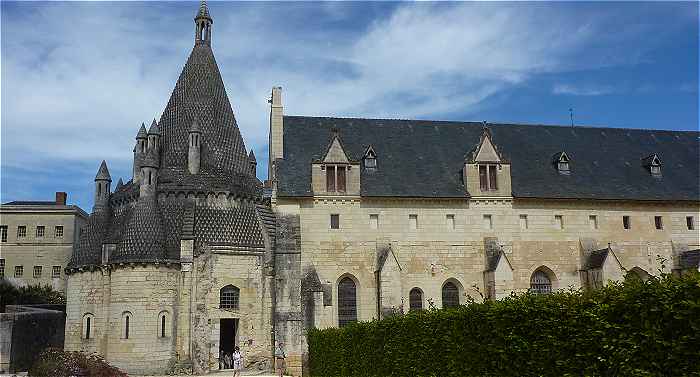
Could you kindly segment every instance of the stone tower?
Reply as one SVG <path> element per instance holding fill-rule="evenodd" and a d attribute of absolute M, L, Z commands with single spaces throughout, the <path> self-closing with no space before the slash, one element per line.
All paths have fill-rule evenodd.
<path fill-rule="evenodd" d="M 111 178 L 104 160 L 95 179 L 95 205 L 68 266 L 67 299 L 66 349 L 98 353 L 128 372 L 138 374 L 163 374 L 177 364 L 202 372 L 218 368 L 219 354 L 231 352 L 238 345 L 247 355 L 248 362 L 263 369 L 269 368 L 274 338 L 272 319 L 274 222 L 269 221 L 271 213 L 262 196 L 262 185 L 255 175 L 255 155 L 247 153 L 212 50 L 212 18 L 206 3 L 202 1 L 195 19 L 195 43 L 159 121 L 153 120 L 148 130 L 143 123 L 137 134 L 133 154 L 133 178 L 110 192 Z"/>

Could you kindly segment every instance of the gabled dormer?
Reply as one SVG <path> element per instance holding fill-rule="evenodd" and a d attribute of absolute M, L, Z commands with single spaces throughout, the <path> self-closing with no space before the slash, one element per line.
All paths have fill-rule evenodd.
<path fill-rule="evenodd" d="M 555 167 L 559 173 L 565 175 L 569 175 L 571 171 L 571 165 L 570 167 L 571 160 L 567 154 L 563 151 L 556 153 L 553 157 L 553 163 Z"/>
<path fill-rule="evenodd" d="M 472 197 L 488 196 L 489 197 L 511 197 L 511 189 L 510 163 L 501 153 L 489 129 L 485 124 L 478 144 L 473 147 L 467 155 L 463 171 L 464 171 L 463 177 L 468 194 Z"/>
<path fill-rule="evenodd" d="M 659 178 L 662 176 L 661 167 L 662 167 L 662 163 L 658 155 L 654 153 L 654 154 L 648 156 L 642 159 L 642 164 L 649 172 L 653 176 Z"/>
<path fill-rule="evenodd" d="M 374 171 L 378 168 L 377 163 L 377 157 L 376 153 L 373 148 L 371 144 L 367 149 L 366 149 L 362 159 L 363 163 L 363 167 L 368 171 Z"/>
<path fill-rule="evenodd" d="M 359 195 L 360 189 L 360 163 L 350 159 L 348 155 L 337 130 L 334 130 L 330 141 L 323 155 L 319 160 L 312 162 L 312 188 L 315 195 Z"/>

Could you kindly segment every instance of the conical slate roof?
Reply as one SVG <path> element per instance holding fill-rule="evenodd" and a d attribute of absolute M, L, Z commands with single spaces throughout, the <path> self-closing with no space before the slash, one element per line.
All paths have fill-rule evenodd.
<path fill-rule="evenodd" d="M 248 165 L 248 156 L 216 62 L 211 47 L 205 44 L 196 44 L 193 49 L 180 75 L 159 123 L 159 127 L 162 135 L 162 160 L 160 176 L 164 178 L 163 182 L 188 184 L 187 179 L 191 178 L 187 172 L 188 134 L 196 118 L 204 141 L 202 144 L 200 174 L 197 178 L 198 185 L 210 186 L 219 182 L 230 182 L 241 183 L 241 174 L 250 176 Z"/>
<path fill-rule="evenodd" d="M 136 139 L 146 139 L 147 137 L 147 132 L 144 124 L 142 122 L 142 124 L 137 134 Z"/>
<path fill-rule="evenodd" d="M 250 162 L 256 162 L 256 158 L 252 149 L 251 149 L 249 154 L 249 158 Z"/>
<path fill-rule="evenodd" d="M 209 13 L 209 11 L 205 0 L 200 1 L 200 5 L 198 13 L 195 19 L 201 18 L 205 18 L 211 21 L 212 21 L 212 19 Z"/>
<path fill-rule="evenodd" d="M 97 174 L 95 178 L 96 182 L 98 180 L 107 180 L 111 182 L 111 177 L 107 167 L 106 161 L 104 160 L 103 160 L 100 166 Z"/>
<path fill-rule="evenodd" d="M 155 134 L 160 135 L 160 131 L 157 123 L 155 119 L 153 119 L 153 121 L 148 131 L 148 134 Z"/>

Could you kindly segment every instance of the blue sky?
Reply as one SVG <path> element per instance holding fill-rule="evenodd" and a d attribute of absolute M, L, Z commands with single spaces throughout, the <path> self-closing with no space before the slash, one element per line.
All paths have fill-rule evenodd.
<path fill-rule="evenodd" d="M 212 45 L 246 145 L 258 155 L 258 177 L 266 179 L 268 105 L 266 101 L 273 84 L 284 87 L 285 114 L 433 119 L 568 125 L 569 108 L 573 108 L 576 125 L 684 130 L 698 130 L 698 2 L 618 3 L 397 3 L 358 2 L 302 3 L 254 2 L 208 2 L 214 20 Z M 0 200 L 52 200 L 54 191 L 68 191 L 70 201 L 89 211 L 92 205 L 93 179 L 102 158 L 107 160 L 114 182 L 120 177 L 129 180 L 134 137 L 140 124 L 160 117 L 192 45 L 197 2 L 1 2 L 1 59 Z"/>

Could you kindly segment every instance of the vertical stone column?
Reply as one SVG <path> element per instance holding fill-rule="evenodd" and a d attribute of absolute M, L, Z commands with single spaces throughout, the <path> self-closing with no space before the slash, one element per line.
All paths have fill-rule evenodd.
<path fill-rule="evenodd" d="M 176 314 L 177 336 L 176 350 L 179 360 L 189 360 L 191 357 L 191 351 L 190 347 L 191 341 L 191 314 L 193 278 L 193 252 L 194 240 L 181 240 L 181 265 L 180 282 L 178 302 L 176 306 L 177 310 Z"/>

